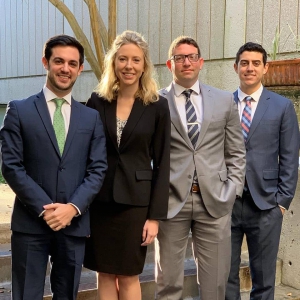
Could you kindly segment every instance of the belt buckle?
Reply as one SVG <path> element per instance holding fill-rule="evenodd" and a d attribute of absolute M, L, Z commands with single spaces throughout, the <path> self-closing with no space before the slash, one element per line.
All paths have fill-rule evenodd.
<path fill-rule="evenodd" d="M 195 183 L 193 183 L 191 188 L 191 192 L 194 193 L 199 193 L 200 189 L 199 190 L 199 185 Z"/>

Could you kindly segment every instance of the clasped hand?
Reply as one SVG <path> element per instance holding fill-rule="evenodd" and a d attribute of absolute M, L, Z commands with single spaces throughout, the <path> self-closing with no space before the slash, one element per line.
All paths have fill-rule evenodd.
<path fill-rule="evenodd" d="M 70 225 L 73 218 L 77 213 L 77 211 L 75 207 L 69 204 L 55 203 L 51 204 L 48 204 L 43 207 L 45 211 L 43 217 L 43 218 L 51 229 L 55 231 L 58 231 Z"/>

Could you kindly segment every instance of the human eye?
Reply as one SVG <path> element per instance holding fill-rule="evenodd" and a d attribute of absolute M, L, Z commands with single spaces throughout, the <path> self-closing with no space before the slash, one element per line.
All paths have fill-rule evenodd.
<path fill-rule="evenodd" d="M 69 64 L 70 66 L 75 68 L 76 66 L 77 68 L 78 63 L 75 61 L 71 61 Z"/>
<path fill-rule="evenodd" d="M 185 57 L 183 56 L 185 55 L 174 55 L 174 61 L 177 62 L 183 62 Z"/>
<path fill-rule="evenodd" d="M 63 62 L 63 60 L 59 58 L 56 58 L 53 60 L 55 64 L 62 64 Z"/>
<path fill-rule="evenodd" d="M 120 57 L 117 59 L 121 62 L 122 62 L 126 61 L 125 57 Z"/>
<path fill-rule="evenodd" d="M 260 61 L 254 61 L 253 64 L 255 67 L 259 67 L 261 63 Z"/>
<path fill-rule="evenodd" d="M 246 61 L 240 61 L 240 65 L 243 67 L 248 66 L 248 62 Z"/>
<path fill-rule="evenodd" d="M 139 58 L 133 58 L 133 61 L 136 63 L 138 63 L 142 60 Z"/>
<path fill-rule="evenodd" d="M 198 54 L 192 54 L 188 55 L 189 60 L 194 62 L 198 61 Z"/>

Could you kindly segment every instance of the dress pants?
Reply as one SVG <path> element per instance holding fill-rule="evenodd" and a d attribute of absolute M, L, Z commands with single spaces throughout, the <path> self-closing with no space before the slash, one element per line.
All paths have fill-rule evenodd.
<path fill-rule="evenodd" d="M 230 268 L 230 257 L 231 253 L 230 234 L 231 213 L 217 219 L 210 216 L 207 211 L 203 203 L 202 196 L 198 193 L 191 193 L 181 211 L 173 218 L 165 221 L 161 221 L 158 236 L 155 242 L 156 278 L 156 299 L 165 300 L 183 300 L 184 263 L 189 233 L 191 229 L 192 234 L 193 250 L 197 268 L 197 280 L 201 287 L 200 296 L 200 300 L 224 300 L 226 285 Z"/>
<path fill-rule="evenodd" d="M 241 300 L 239 272 L 241 257 L 241 249 L 244 233 L 246 237 L 249 255 L 250 269 L 252 280 L 252 289 L 250 295 L 250 300 L 274 300 L 275 279 L 277 255 L 279 246 L 280 236 L 283 217 L 280 208 L 277 206 L 268 210 L 262 210 L 258 209 L 249 193 L 244 192 L 243 197 L 236 200 L 233 210 L 232 217 L 232 252 L 231 269 L 226 292 L 226 300 Z"/>
<path fill-rule="evenodd" d="M 84 256 L 85 242 L 86 237 L 78 237 L 68 236 L 60 231 L 47 234 L 29 234 L 13 231 L 11 240 L 12 252 L 12 300 L 43 300 L 45 280 L 47 265 L 50 255 L 51 269 L 50 282 L 53 295 L 53 300 L 75 300 L 77 295 L 82 266 Z"/>

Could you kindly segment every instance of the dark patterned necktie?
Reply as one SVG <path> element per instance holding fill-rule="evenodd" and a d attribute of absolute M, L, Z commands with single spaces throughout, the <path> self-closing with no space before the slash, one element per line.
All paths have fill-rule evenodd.
<path fill-rule="evenodd" d="M 242 113 L 241 123 L 242 127 L 243 137 L 244 135 L 244 141 L 246 142 L 250 130 L 251 122 L 251 103 L 252 97 L 250 96 L 248 96 L 244 98 L 244 99 L 246 103 L 245 107 Z"/>
<path fill-rule="evenodd" d="M 197 117 L 195 109 L 192 103 L 190 98 L 192 91 L 192 89 L 188 89 L 181 93 L 186 96 L 186 102 L 185 106 L 186 110 L 187 126 L 188 130 L 188 135 L 195 149 L 199 134 L 199 126 L 197 122 Z"/>
<path fill-rule="evenodd" d="M 197 117 L 195 109 L 191 101 L 190 96 L 193 90 L 189 89 L 182 92 L 182 93 L 186 98 L 186 102 L 185 106 L 186 110 L 187 126 L 188 130 L 188 135 L 194 148 L 196 147 L 196 145 L 199 135 L 199 127 L 197 121 Z M 198 180 L 196 171 L 195 169 L 193 177 L 193 182 L 198 184 Z"/>

